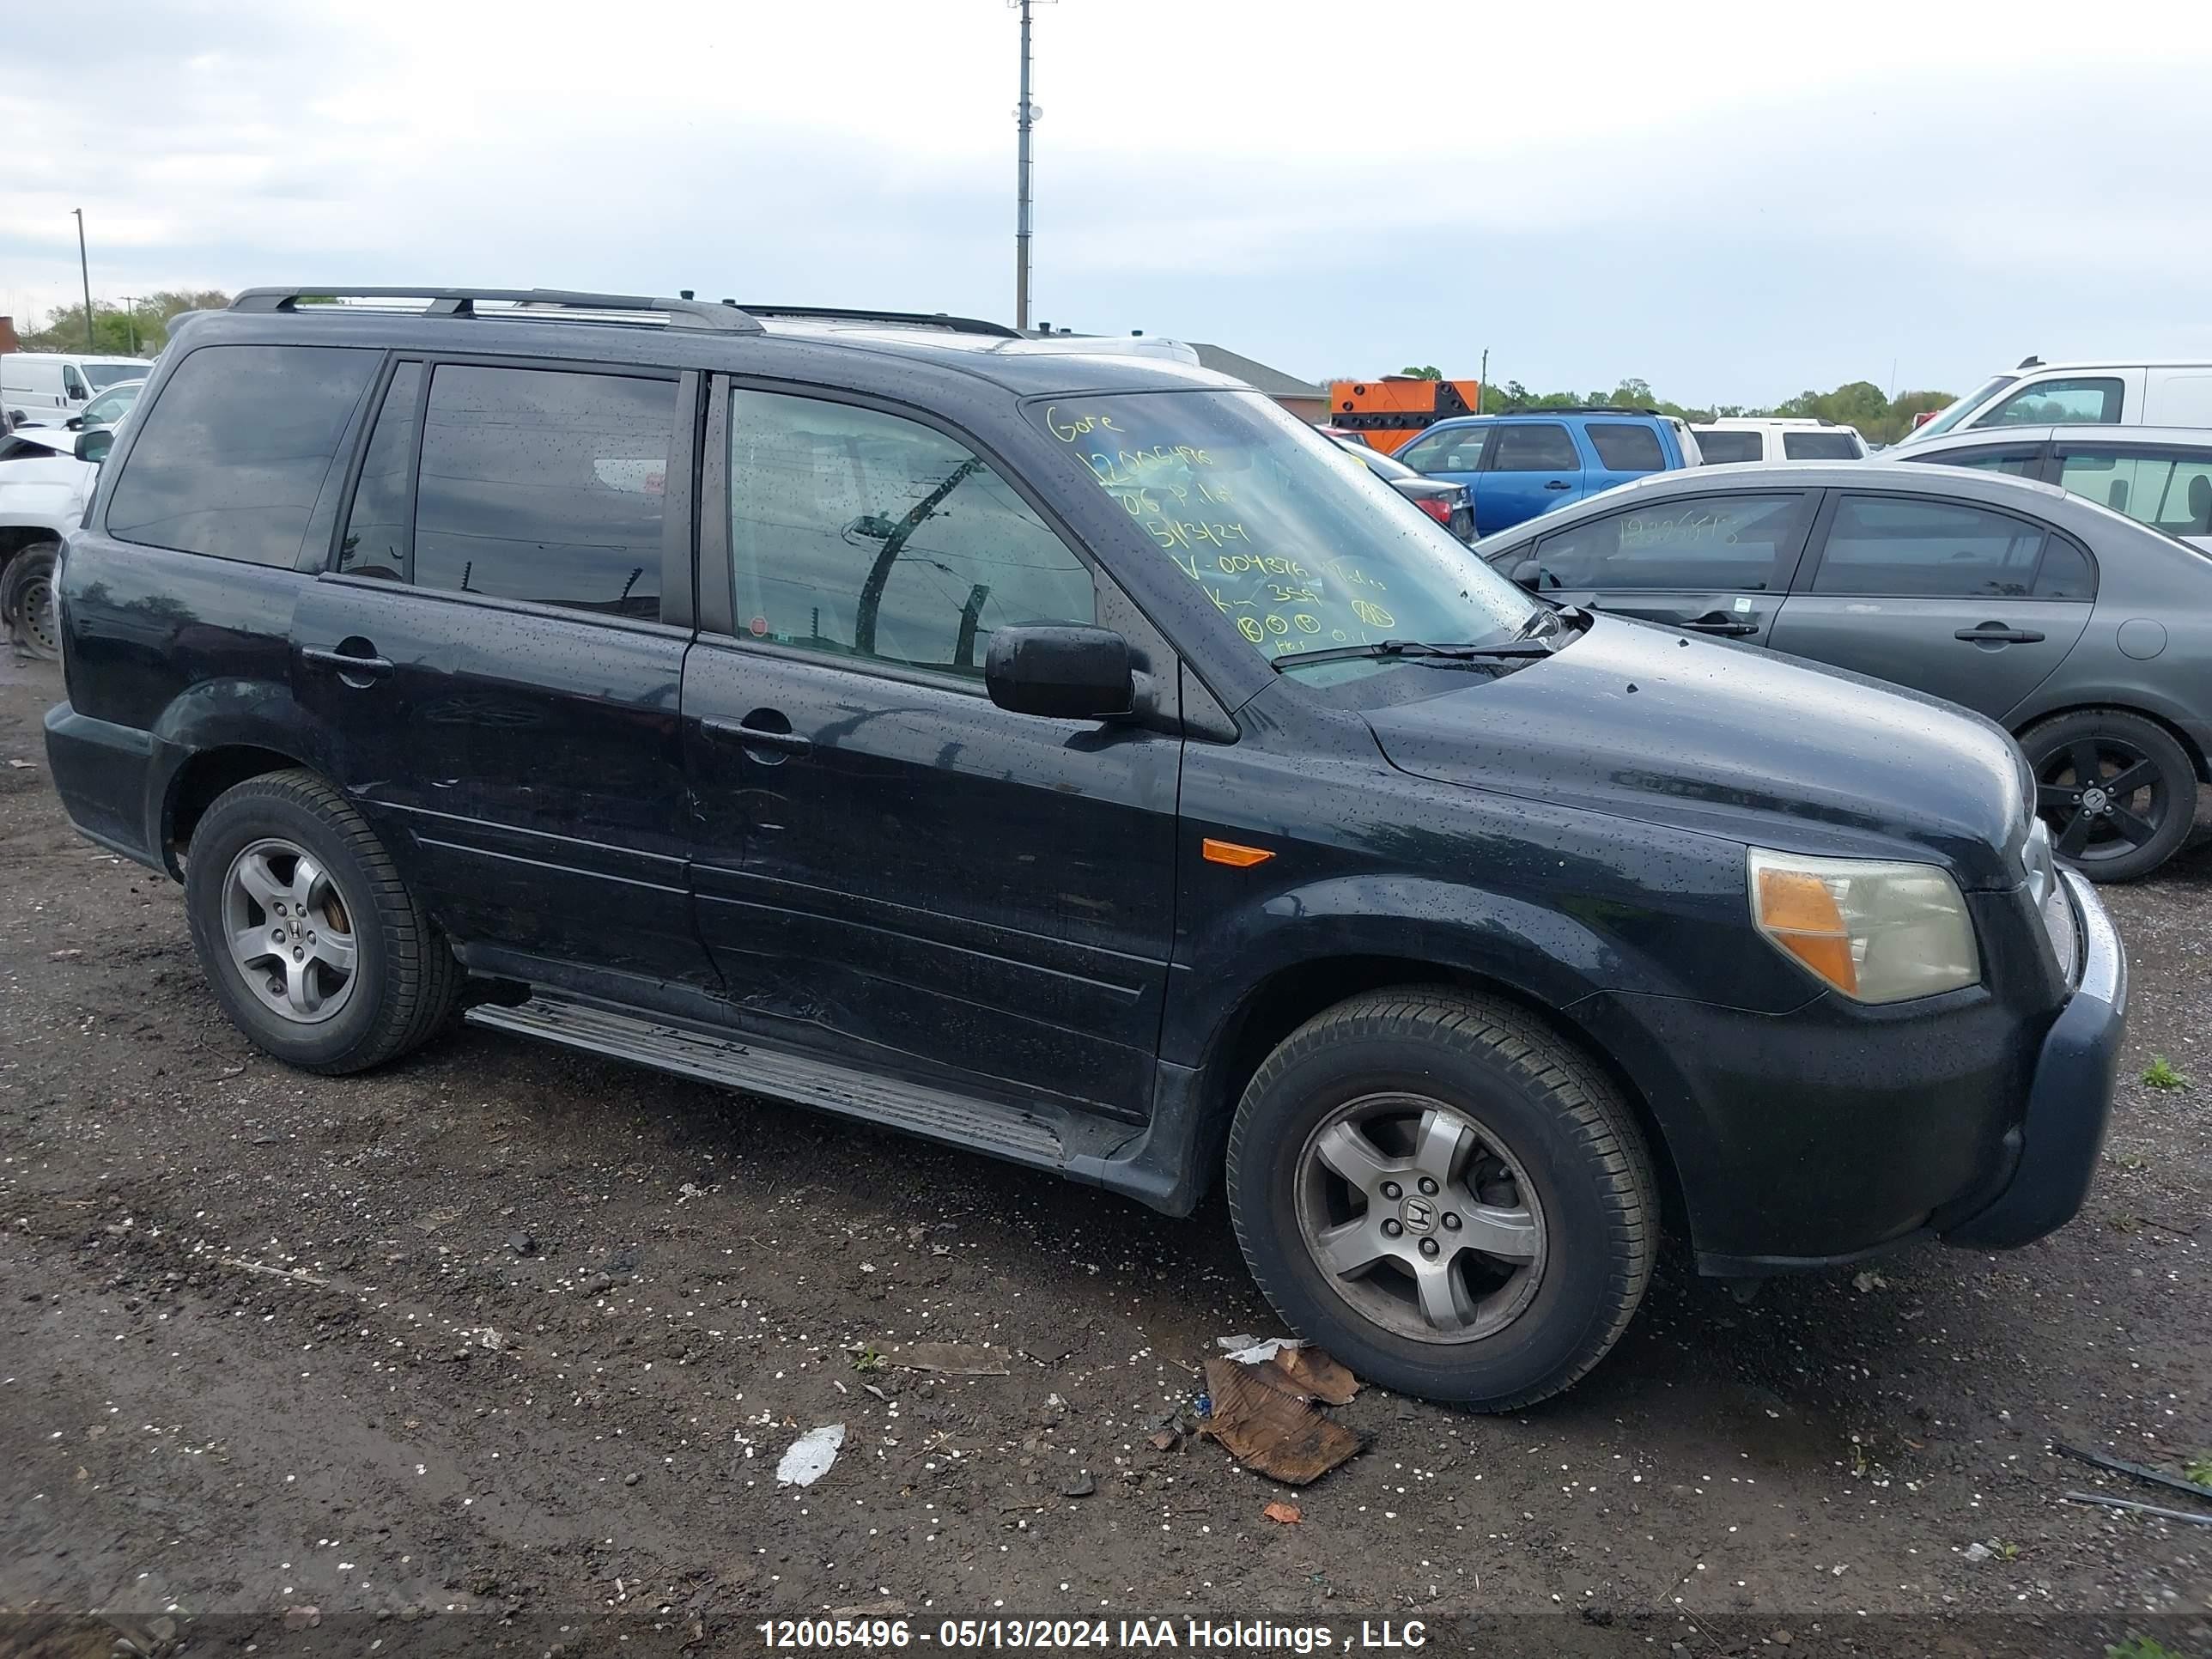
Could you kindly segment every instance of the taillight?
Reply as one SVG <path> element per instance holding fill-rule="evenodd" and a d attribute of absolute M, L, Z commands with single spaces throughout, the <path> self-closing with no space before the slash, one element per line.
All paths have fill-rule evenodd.
<path fill-rule="evenodd" d="M 1419 497 L 1416 503 L 1425 513 L 1440 524 L 1449 525 L 1452 509 L 1450 498 L 1443 495 Z"/>

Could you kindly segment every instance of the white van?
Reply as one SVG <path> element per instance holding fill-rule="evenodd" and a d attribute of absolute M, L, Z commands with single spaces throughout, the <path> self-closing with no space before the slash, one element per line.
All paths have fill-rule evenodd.
<path fill-rule="evenodd" d="M 1995 375 L 1900 440 L 1901 446 L 1969 428 L 2076 424 L 2212 427 L 2212 360 L 2145 360 L 2048 363 L 2031 356 L 2014 370 Z"/>
<path fill-rule="evenodd" d="M 1721 419 L 1692 427 L 1705 465 L 1785 460 L 1861 459 L 1868 452 L 1863 435 L 1854 428 L 1817 418 L 1741 418 Z"/>
<path fill-rule="evenodd" d="M 149 359 L 68 353 L 0 353 L 0 401 L 18 424 L 60 426 L 104 388 L 124 380 L 145 378 L 153 365 Z"/>

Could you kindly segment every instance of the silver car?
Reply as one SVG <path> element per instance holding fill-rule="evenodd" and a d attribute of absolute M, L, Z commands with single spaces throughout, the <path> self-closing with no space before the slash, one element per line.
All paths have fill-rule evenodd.
<path fill-rule="evenodd" d="M 1477 544 L 1477 551 L 1504 573 L 1546 597 L 1800 656 L 1913 688 L 1982 713 L 2016 734 L 2037 779 L 2039 804 L 2060 854 L 2096 880 L 2128 880 L 2158 868 L 2190 836 L 2199 782 L 2212 779 L 2212 555 L 2089 498 L 1998 471 L 1874 460 L 1712 466 L 1642 478 Z"/>
<path fill-rule="evenodd" d="M 2212 550 L 2212 428 L 2063 424 L 2041 427 L 1974 429 L 1926 440 L 1899 452 L 1897 459 L 1972 467 L 2041 480 L 2109 506 L 2136 520 Z"/>

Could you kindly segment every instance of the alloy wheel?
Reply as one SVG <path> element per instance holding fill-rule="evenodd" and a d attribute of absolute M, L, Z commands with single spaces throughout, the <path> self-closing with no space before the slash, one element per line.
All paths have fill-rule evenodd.
<path fill-rule="evenodd" d="M 1301 1239 L 1328 1285 L 1362 1316 L 1398 1334 L 1432 1344 L 1464 1343 L 1496 1335 L 1525 1311 L 1540 1285 L 1546 1260 L 1546 1223 L 1534 1188 L 1517 1160 L 1476 1117 L 1460 1108 L 1417 1094 L 1391 1092 L 1362 1097 L 1336 1108 L 1310 1135 L 1299 1159 L 1296 1201 Z"/>
<path fill-rule="evenodd" d="M 2158 763 L 2126 739 L 2101 735 L 2076 738 L 2044 761 L 2038 780 L 2038 811 L 2050 825 L 2055 853 L 2078 864 L 2089 865 L 2128 855 L 2155 837 L 2173 803 Z"/>
<path fill-rule="evenodd" d="M 325 867 L 307 850 L 287 840 L 270 836 L 251 842 L 233 860 L 222 884 L 222 915 L 225 940 L 243 982 L 265 1007 L 288 1021 L 307 1025 L 328 1021 L 347 1006 L 357 981 L 357 949 L 347 908 Z"/>

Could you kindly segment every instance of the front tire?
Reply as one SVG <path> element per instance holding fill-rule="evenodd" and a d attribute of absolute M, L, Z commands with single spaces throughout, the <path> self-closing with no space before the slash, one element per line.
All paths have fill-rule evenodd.
<path fill-rule="evenodd" d="M 254 777 L 224 793 L 208 808 L 192 833 L 185 871 L 185 908 L 198 956 L 226 1014 L 258 1048 L 287 1063 L 326 1075 L 372 1068 L 420 1045 L 446 1024 L 457 1005 L 462 974 L 450 950 L 408 892 L 374 833 L 335 788 L 314 773 L 295 769 Z"/>
<path fill-rule="evenodd" d="M 1369 993 L 1322 1013 L 1289 1036 L 1258 1069 L 1238 1105 L 1227 1154 L 1227 1188 L 1235 1228 L 1256 1282 L 1283 1318 L 1365 1378 L 1407 1394 L 1499 1413 L 1520 1408 L 1568 1388 L 1607 1354 L 1631 1320 L 1648 1283 L 1657 1240 L 1657 1200 L 1649 1150 L 1620 1093 L 1583 1054 L 1530 1014 L 1493 999 L 1436 988 Z"/>
<path fill-rule="evenodd" d="M 2037 809 L 2049 827 L 2055 852 L 2094 882 L 2117 883 L 2136 879 L 2157 869 L 2185 843 L 2192 829 L 2197 789 L 2197 775 L 2188 752 L 2165 727 L 2143 716 L 2115 708 L 2093 708 L 2062 715 L 2032 727 L 2019 738 L 2037 781 Z"/>

